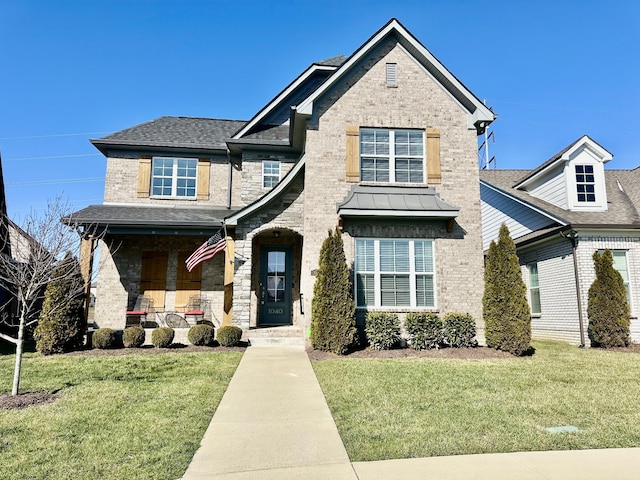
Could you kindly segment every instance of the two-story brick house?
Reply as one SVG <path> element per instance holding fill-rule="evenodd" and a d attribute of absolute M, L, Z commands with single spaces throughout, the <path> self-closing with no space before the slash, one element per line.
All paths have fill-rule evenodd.
<path fill-rule="evenodd" d="M 164 117 L 91 141 L 108 158 L 104 202 L 75 213 L 76 220 L 107 229 L 101 245 L 95 316 L 97 325 L 124 328 L 126 312 L 141 293 L 153 298 L 157 312 L 181 311 L 194 294 L 208 300 L 207 316 L 216 324 L 235 324 L 245 329 L 290 324 L 301 338 L 308 333 L 314 282 L 320 249 L 329 229 L 341 226 L 347 260 L 354 270 L 354 294 L 359 312 L 382 310 L 400 312 L 419 310 L 470 312 L 480 323 L 483 271 L 479 183 L 477 163 L 477 137 L 495 117 L 493 113 L 394 18 L 349 57 L 338 56 L 310 66 L 249 121 Z M 188 273 L 183 264 L 186 257 L 224 224 L 228 235 L 226 251 Z"/>

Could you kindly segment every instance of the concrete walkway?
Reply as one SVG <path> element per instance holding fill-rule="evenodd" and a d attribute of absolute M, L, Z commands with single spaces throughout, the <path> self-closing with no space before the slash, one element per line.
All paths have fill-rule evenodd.
<path fill-rule="evenodd" d="M 247 349 L 185 475 L 182 480 L 226 479 L 230 480 L 259 479 L 273 480 L 302 479 L 360 480 L 421 479 L 563 480 L 640 479 L 640 449 L 623 449 L 516 453 L 439 457 L 371 462 L 350 462 L 306 353 L 302 347 L 282 346 L 253 346 Z"/>

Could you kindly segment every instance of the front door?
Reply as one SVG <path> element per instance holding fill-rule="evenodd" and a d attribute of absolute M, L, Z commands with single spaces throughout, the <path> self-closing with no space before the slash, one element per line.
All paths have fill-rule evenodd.
<path fill-rule="evenodd" d="M 260 326 L 292 324 L 291 315 L 292 253 L 291 247 L 283 246 L 266 245 L 262 247 L 261 264 L 260 291 L 260 313 L 259 322 Z"/>

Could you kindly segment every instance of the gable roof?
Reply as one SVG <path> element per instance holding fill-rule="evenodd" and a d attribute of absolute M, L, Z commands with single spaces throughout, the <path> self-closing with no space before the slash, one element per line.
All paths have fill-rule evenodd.
<path fill-rule="evenodd" d="M 178 150 L 196 150 L 200 151 L 221 150 L 226 151 L 226 140 L 232 137 L 234 132 L 243 126 L 247 121 L 203 118 L 163 116 L 154 120 L 137 125 L 114 133 L 98 139 L 90 140 L 93 145 L 106 155 L 109 148 L 135 147 L 136 148 L 147 147 L 151 149 L 158 148 L 168 148 Z"/>
<path fill-rule="evenodd" d="M 377 32 L 343 63 L 327 81 L 296 107 L 296 111 L 303 115 L 312 115 L 314 102 L 330 89 L 333 85 L 350 72 L 364 56 L 370 52 L 391 35 L 395 35 L 401 45 L 469 112 L 469 126 L 475 126 L 480 133 L 490 123 L 496 118 L 492 111 L 488 108 L 469 90 L 396 19 L 393 18 Z"/>
<path fill-rule="evenodd" d="M 571 155 L 583 145 L 598 153 L 605 163 L 612 159 L 613 155 L 592 139 L 588 135 L 584 135 L 554 155 L 535 169 L 526 173 L 522 179 L 515 181 L 514 188 L 522 188 L 541 176 L 546 172 L 553 169 L 557 165 L 570 159 Z"/>
<path fill-rule="evenodd" d="M 640 195 L 635 193 L 640 180 L 640 169 L 634 170 L 605 170 L 605 184 L 608 202 L 608 210 L 603 212 L 593 211 L 573 211 L 565 210 L 541 199 L 532 196 L 525 191 L 516 188 L 518 180 L 528 173 L 528 171 L 518 170 L 480 170 L 480 181 L 494 187 L 504 195 L 520 201 L 531 208 L 545 214 L 550 218 L 574 227 L 591 228 L 640 228 L 640 203 Z M 634 199 L 627 193 L 633 191 L 638 198 Z"/>

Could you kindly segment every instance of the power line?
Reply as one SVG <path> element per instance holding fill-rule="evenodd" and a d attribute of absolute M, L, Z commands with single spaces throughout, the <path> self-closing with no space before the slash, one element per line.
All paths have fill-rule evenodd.
<path fill-rule="evenodd" d="M 34 135 L 30 136 L 6 137 L 0 138 L 0 141 L 7 140 L 16 140 L 27 139 L 46 138 L 61 137 L 72 136 L 77 136 L 94 135 L 98 134 L 113 133 L 111 132 L 106 131 L 102 132 L 93 132 L 79 133 L 57 134 Z"/>
<path fill-rule="evenodd" d="M 10 186 L 25 186 L 48 185 L 58 184 L 73 183 L 85 183 L 103 181 L 105 180 L 105 177 L 86 177 L 82 178 L 73 178 L 53 180 L 30 181 L 28 182 L 9 182 L 5 185 Z"/>
<path fill-rule="evenodd" d="M 102 154 L 96 153 L 92 153 L 88 154 L 84 154 L 64 155 L 49 156 L 33 157 L 25 157 L 17 158 L 3 159 L 3 161 L 21 161 L 34 160 L 53 159 L 70 158 L 74 158 L 92 156 L 102 156 Z"/>

